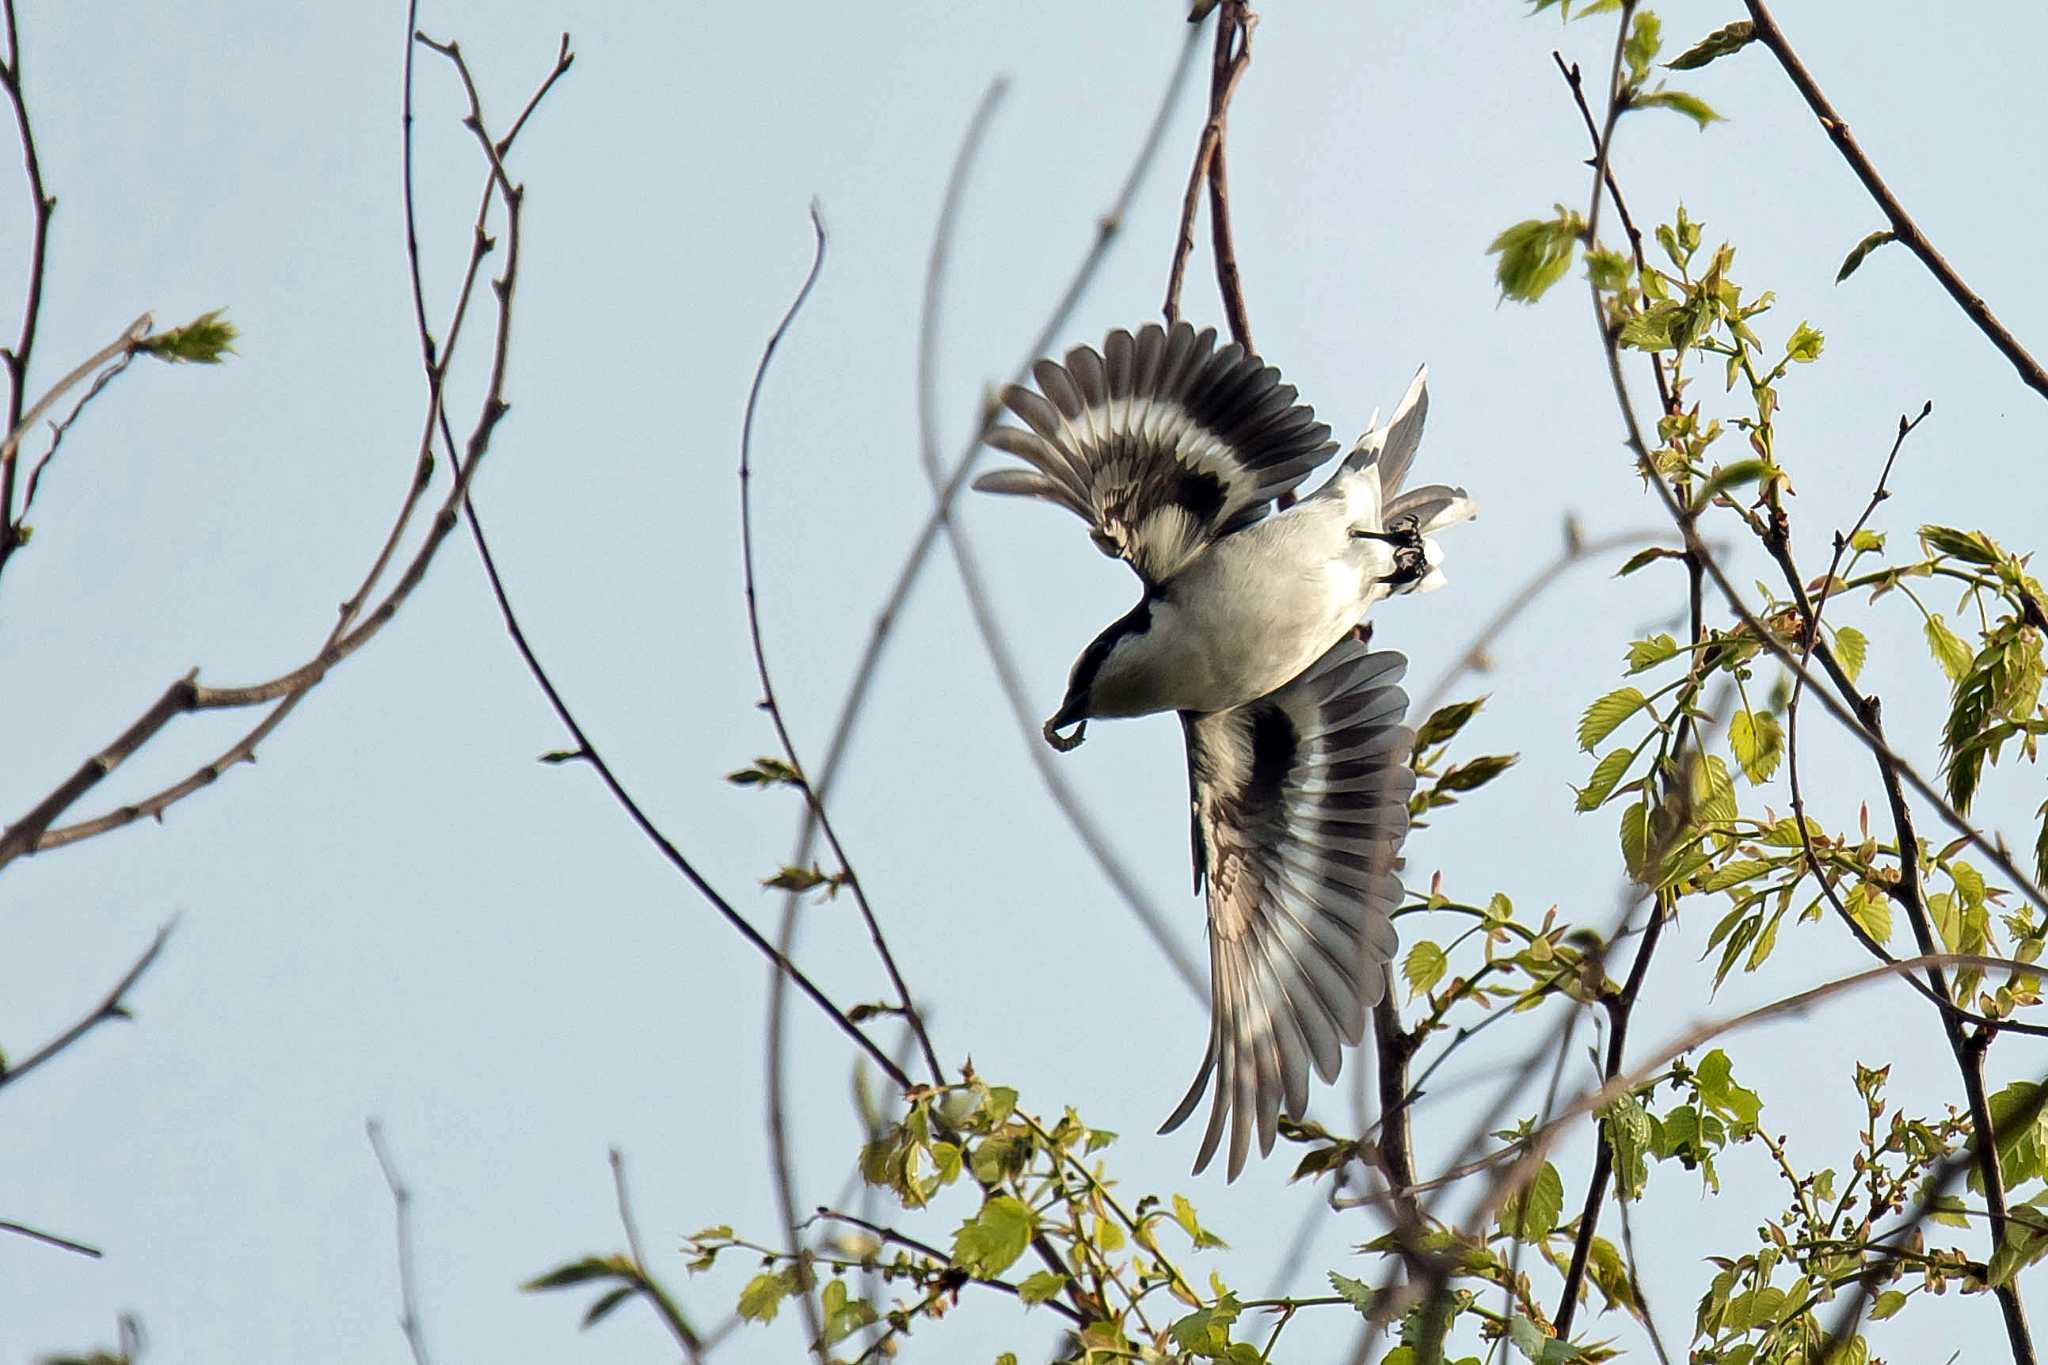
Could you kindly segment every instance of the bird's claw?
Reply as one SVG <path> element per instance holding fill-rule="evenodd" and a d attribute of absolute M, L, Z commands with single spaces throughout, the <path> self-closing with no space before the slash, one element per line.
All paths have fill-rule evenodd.
<path fill-rule="evenodd" d="M 1086 721 L 1077 722 L 1071 736 L 1063 736 L 1058 733 L 1055 720 L 1048 720 L 1042 728 L 1042 733 L 1047 743 L 1055 750 L 1062 753 L 1070 752 L 1082 743 L 1085 735 Z"/>

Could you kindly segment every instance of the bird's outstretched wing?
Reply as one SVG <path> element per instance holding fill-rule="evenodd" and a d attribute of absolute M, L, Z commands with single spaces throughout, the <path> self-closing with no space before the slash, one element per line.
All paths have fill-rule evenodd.
<path fill-rule="evenodd" d="M 1038 390 L 1007 386 L 1001 400 L 1026 426 L 995 426 L 987 443 L 1024 459 L 1031 468 L 1010 468 L 983 475 L 973 486 L 982 491 L 1039 497 L 1069 509 L 1087 521 L 1099 549 L 1129 562 L 1149 586 L 1163 581 L 1205 545 L 1261 517 L 1271 502 L 1335 452 L 1328 430 L 1273 369 L 1232 342 L 1217 348 L 1215 331 L 1179 323 L 1110 333 L 1101 354 L 1086 345 L 1068 352 L 1064 364 L 1041 359 L 1034 369 Z"/>
<path fill-rule="evenodd" d="M 1204 1062 L 1186 1096 L 1160 1131 L 1174 1130 L 1193 1112 L 1213 1077 L 1216 1091 L 1194 1170 L 1205 1168 L 1229 1127 L 1229 1178 L 1241 1171 L 1255 1128 L 1262 1154 L 1271 1151 L 1281 1110 L 1298 1119 L 1306 1106 L 1310 1064 L 1327 1083 L 1338 1076 L 1342 1045 L 1361 1042 L 1368 1010 L 1379 1002 L 1397 939 L 1390 918 L 1402 895 L 1395 856 L 1407 832 L 1414 775 L 1407 762 L 1414 734 L 1402 724 L 1408 698 L 1398 685 L 1407 661 L 1347 636 L 1289 684 L 1259 700 L 1220 713 L 1182 714 L 1189 753 L 1197 878 L 1207 875 L 1213 1019 Z"/>

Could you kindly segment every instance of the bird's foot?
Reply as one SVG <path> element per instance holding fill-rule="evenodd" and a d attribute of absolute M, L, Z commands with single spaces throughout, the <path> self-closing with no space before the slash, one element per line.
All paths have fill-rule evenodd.
<path fill-rule="evenodd" d="M 1048 720 L 1042 728 L 1042 733 L 1047 743 L 1055 750 L 1062 753 L 1070 752 L 1083 742 L 1086 726 L 1085 720 L 1076 723 L 1071 736 L 1063 736 L 1059 734 L 1054 720 Z"/>

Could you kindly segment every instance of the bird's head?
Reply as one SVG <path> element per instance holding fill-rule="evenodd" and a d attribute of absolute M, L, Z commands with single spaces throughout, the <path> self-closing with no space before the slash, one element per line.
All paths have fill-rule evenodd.
<path fill-rule="evenodd" d="M 1152 601 L 1150 597 L 1101 632 L 1083 651 L 1072 667 L 1065 696 L 1059 709 L 1045 723 L 1042 731 L 1048 743 L 1059 752 L 1069 752 L 1083 741 L 1086 721 L 1091 718 L 1135 715 L 1158 709 L 1147 694 L 1152 671 L 1146 666 L 1151 654 Z M 1058 732 L 1069 724 L 1075 727 L 1071 735 L 1063 736 Z"/>

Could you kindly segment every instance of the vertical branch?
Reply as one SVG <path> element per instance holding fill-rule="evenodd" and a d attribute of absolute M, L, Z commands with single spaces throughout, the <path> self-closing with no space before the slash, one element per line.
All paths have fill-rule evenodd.
<path fill-rule="evenodd" d="M 22 84 L 22 55 L 14 0 L 0 0 L 0 23 L 4 23 L 6 52 L 0 67 L 0 83 L 13 113 L 21 145 L 26 181 L 31 200 L 31 237 L 26 272 L 26 294 L 19 333 L 13 346 L 0 352 L 8 380 L 5 429 L 10 432 L 19 427 L 26 396 L 26 377 L 37 333 L 46 270 L 48 230 L 56 202 L 46 191 Z M 0 460 L 0 571 L 21 543 L 15 516 L 15 492 L 18 460 Z"/>
<path fill-rule="evenodd" d="M 1250 59 L 1249 32 L 1255 18 L 1245 0 L 1224 0 L 1218 11 L 1208 115 L 1201 132 L 1184 194 L 1175 249 L 1172 257 L 1163 313 L 1169 325 L 1181 318 L 1180 302 L 1187 262 L 1194 246 L 1194 221 L 1205 181 L 1210 191 L 1218 282 L 1234 339 L 1249 353 L 1252 349 L 1228 218 L 1227 182 L 1219 171 L 1229 103 Z"/>
<path fill-rule="evenodd" d="M 381 1123 L 373 1118 L 365 1121 L 366 1134 L 393 1201 L 397 1267 L 401 1302 L 400 1327 L 416 1365 L 431 1365 L 417 1304 L 411 1222 L 411 1192 L 398 1175 L 384 1143 Z"/>

